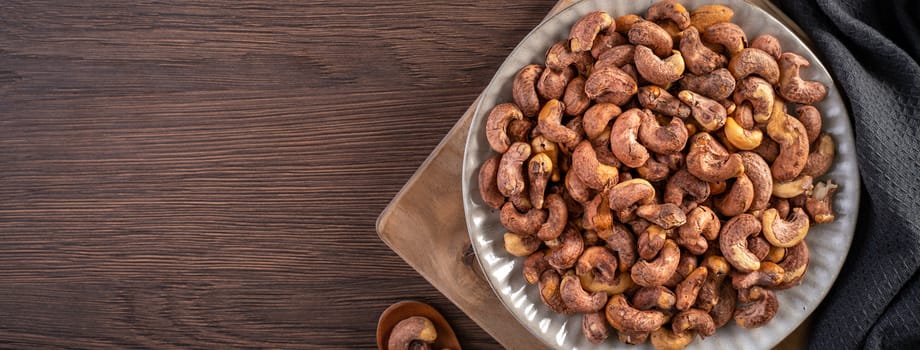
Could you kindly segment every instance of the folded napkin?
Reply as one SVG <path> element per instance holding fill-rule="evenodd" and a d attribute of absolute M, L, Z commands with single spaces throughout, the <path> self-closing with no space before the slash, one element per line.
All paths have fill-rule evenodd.
<path fill-rule="evenodd" d="M 782 10 L 801 26 L 813 40 L 819 54 L 842 90 L 850 109 L 855 133 L 860 174 L 863 182 L 862 200 L 854 241 L 845 264 L 830 293 L 816 312 L 810 344 L 811 349 L 867 349 L 909 348 L 920 343 L 920 193 L 920 57 L 920 2 L 913 0 L 775 0 Z"/>

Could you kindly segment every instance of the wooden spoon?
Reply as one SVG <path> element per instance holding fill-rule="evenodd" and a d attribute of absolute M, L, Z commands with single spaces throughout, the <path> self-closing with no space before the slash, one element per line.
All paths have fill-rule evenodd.
<path fill-rule="evenodd" d="M 422 316 L 427 318 L 432 322 L 436 329 L 437 333 L 437 337 L 435 341 L 432 345 L 432 349 L 444 349 L 461 350 L 461 347 L 455 334 L 448 322 L 438 311 L 428 304 L 416 301 L 403 301 L 394 304 L 389 307 L 380 315 L 377 328 L 377 344 L 379 350 L 387 350 L 387 344 L 391 332 L 395 325 L 401 321 L 412 316 Z"/>

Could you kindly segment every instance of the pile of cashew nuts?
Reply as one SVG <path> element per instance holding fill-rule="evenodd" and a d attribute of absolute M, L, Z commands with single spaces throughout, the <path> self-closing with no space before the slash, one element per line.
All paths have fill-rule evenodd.
<path fill-rule="evenodd" d="M 824 84 L 804 80 L 798 73 L 810 63 L 797 53 L 784 52 L 777 38 L 766 33 L 749 42 L 742 28 L 731 22 L 733 9 L 722 5 L 708 5 L 689 11 L 674 0 L 653 3 L 644 16 L 629 14 L 614 18 L 602 11 L 589 12 L 572 26 L 569 38 L 549 47 L 544 65 L 530 64 L 520 69 L 513 82 L 513 103 L 496 104 L 489 114 L 485 131 L 490 147 L 499 154 L 483 162 L 478 176 L 482 202 L 500 211 L 506 251 L 525 260 L 523 271 L 526 282 L 537 285 L 543 302 L 553 311 L 564 314 L 583 314 L 583 334 L 594 343 L 603 342 L 614 328 L 620 341 L 631 344 L 650 342 L 659 349 L 678 349 L 687 346 L 698 335 L 706 338 L 733 319 L 741 328 L 761 327 L 774 317 L 778 307 L 775 291 L 800 285 L 808 265 L 809 251 L 804 239 L 811 225 L 834 221 L 831 201 L 837 186 L 830 181 L 815 183 L 831 169 L 836 147 L 832 136 L 823 132 L 820 111 L 812 106 L 827 96 Z"/>

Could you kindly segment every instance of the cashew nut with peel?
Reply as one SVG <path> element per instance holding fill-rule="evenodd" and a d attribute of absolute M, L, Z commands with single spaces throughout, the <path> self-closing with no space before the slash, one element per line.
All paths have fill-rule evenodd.
<path fill-rule="evenodd" d="M 725 65 L 726 61 L 725 57 L 713 51 L 705 46 L 701 41 L 699 31 L 695 28 L 689 28 L 681 32 L 680 47 L 680 52 L 682 53 L 686 67 L 691 73 L 698 75 L 706 74 Z"/>
<path fill-rule="evenodd" d="M 670 310 L 674 305 L 676 301 L 676 296 L 671 290 L 663 286 L 657 286 L 655 287 L 643 287 L 637 290 L 633 295 L 631 301 L 634 308 L 641 310 L 649 310 L 655 308 L 659 310 L 666 311 Z"/>
<path fill-rule="evenodd" d="M 495 105 L 491 111 L 486 122 L 486 135 L 488 143 L 493 150 L 499 153 L 505 153 L 511 144 L 511 140 L 508 134 L 508 127 L 512 120 L 521 120 L 523 116 L 520 110 L 514 104 L 508 103 Z"/>
<path fill-rule="evenodd" d="M 788 248 L 796 245 L 804 239 L 809 229 L 809 218 L 802 208 L 794 208 L 789 218 L 785 219 L 779 216 L 777 210 L 772 208 L 764 211 L 762 218 L 763 233 L 765 238 L 774 246 Z"/>
<path fill-rule="evenodd" d="M 599 312 L 585 313 L 583 317 L 582 332 L 589 341 L 594 344 L 599 344 L 609 337 L 609 332 L 607 323 L 605 317 L 604 312 L 600 311 Z"/>
<path fill-rule="evenodd" d="M 537 82 L 542 74 L 544 69 L 541 65 L 535 64 L 530 64 L 523 67 L 516 75 L 513 83 L 512 94 L 513 99 L 516 105 L 519 106 L 521 111 L 525 117 L 532 117 L 536 116 L 540 109 L 540 101 L 536 89 Z"/>
<path fill-rule="evenodd" d="M 529 198 L 533 207 L 537 209 L 542 209 L 544 205 L 544 195 L 548 182 L 552 175 L 553 163 L 550 157 L 545 153 L 537 153 L 528 161 L 528 178 L 530 182 L 529 191 Z"/>
<path fill-rule="evenodd" d="M 566 85 L 562 100 L 565 106 L 565 114 L 570 115 L 582 115 L 589 106 L 591 102 L 584 90 L 586 79 L 582 76 L 577 76 Z"/>
<path fill-rule="evenodd" d="M 547 215 L 546 210 L 536 209 L 532 209 L 525 213 L 521 213 L 515 208 L 511 202 L 507 202 L 502 208 L 500 216 L 500 220 L 503 226 L 515 233 L 525 235 L 532 235 L 537 233 L 541 226 L 546 221 Z"/>
<path fill-rule="evenodd" d="M 603 135 L 605 130 L 608 130 L 610 121 L 612 120 L 621 114 L 621 110 L 617 105 L 609 103 L 599 103 L 590 107 L 583 115 L 583 124 L 586 135 L 588 139 L 593 140 L 598 138 Z"/>
<path fill-rule="evenodd" d="M 691 24 L 690 14 L 686 8 L 675 0 L 663 0 L 650 5 L 646 13 L 646 19 L 652 21 L 671 20 L 682 30 L 688 28 Z"/>
<path fill-rule="evenodd" d="M 711 4 L 701 6 L 690 12 L 691 25 L 700 31 L 704 31 L 710 26 L 717 23 L 729 22 L 733 16 L 733 10 L 727 6 L 719 4 Z"/>
<path fill-rule="evenodd" d="M 538 283 L 541 299 L 550 309 L 557 313 L 566 314 L 570 314 L 573 312 L 566 308 L 565 304 L 562 300 L 560 291 L 561 281 L 561 277 L 554 269 L 546 269 L 541 275 Z"/>
<path fill-rule="evenodd" d="M 781 290 L 787 289 L 801 284 L 802 279 L 806 271 L 809 260 L 809 251 L 806 243 L 803 239 L 799 244 L 787 249 L 787 253 L 783 259 L 778 265 L 784 272 L 782 282 L 774 287 L 774 289 Z"/>
<path fill-rule="evenodd" d="M 740 273 L 736 271 L 732 272 L 732 284 L 735 289 L 746 289 L 755 286 L 761 286 L 771 288 L 780 284 L 784 279 L 784 271 L 782 267 L 772 262 L 764 261 L 758 270 L 746 273 Z"/>
<path fill-rule="evenodd" d="M 564 184 L 566 189 L 565 193 L 578 203 L 588 203 L 592 197 L 592 191 L 574 172 L 570 172 L 565 175 Z M 580 204 L 578 207 L 581 208 Z"/>
<path fill-rule="evenodd" d="M 672 320 L 672 330 L 678 334 L 696 330 L 701 337 L 707 337 L 712 335 L 715 333 L 716 329 L 713 319 L 706 311 L 698 309 L 688 309 L 677 314 Z"/>
<path fill-rule="evenodd" d="M 798 116 L 798 120 L 802 123 L 805 128 L 809 144 L 814 144 L 821 133 L 822 126 L 823 124 L 820 112 L 814 106 L 806 105 L 802 105 L 796 108 L 796 112 Z"/>
<path fill-rule="evenodd" d="M 647 180 L 641 179 L 632 179 L 619 183 L 607 191 L 608 203 L 611 209 L 617 214 L 620 221 L 625 222 L 632 221 L 635 209 L 642 205 L 651 204 L 655 198 L 655 189 Z"/>
<path fill-rule="evenodd" d="M 701 33 L 704 41 L 715 44 L 722 45 L 730 56 L 737 56 L 747 45 L 747 39 L 743 29 L 734 23 L 728 22 L 721 22 L 710 25 Z"/>
<path fill-rule="evenodd" d="M 622 272 L 628 271 L 636 261 L 637 257 L 636 239 L 630 231 L 624 226 L 618 223 L 614 223 L 610 230 L 599 231 L 599 236 L 604 239 L 608 248 L 617 253 L 619 270 Z"/>
<path fill-rule="evenodd" d="M 684 72 L 685 66 L 684 60 L 680 51 L 672 50 L 672 54 L 666 58 L 662 59 L 657 56 L 651 49 L 643 45 L 637 45 L 635 48 L 635 67 L 642 78 L 654 84 L 662 86 L 667 86 L 681 78 Z"/>
<path fill-rule="evenodd" d="M 549 213 L 545 221 L 540 226 L 536 234 L 539 239 L 543 241 L 553 240 L 560 236 L 564 230 L 565 226 L 568 221 L 568 210 L 562 196 L 556 193 L 551 193 L 546 198 L 546 208 Z"/>
<path fill-rule="evenodd" d="M 693 91 L 712 99 L 718 101 L 724 100 L 731 96 L 736 86 L 736 81 L 727 68 L 718 68 L 706 74 L 698 75 L 687 73 L 680 81 L 680 89 Z"/>
<path fill-rule="evenodd" d="M 642 117 L 645 112 L 637 108 L 633 108 L 622 113 L 614 122 L 610 135 L 610 143 L 611 149 L 615 156 L 625 165 L 632 168 L 636 168 L 643 165 L 649 157 L 648 150 L 638 140 L 638 135 L 639 129 L 642 123 Z"/>
<path fill-rule="evenodd" d="M 638 131 L 638 138 L 645 147 L 653 152 L 661 154 L 669 154 L 678 152 L 684 149 L 689 136 L 683 122 L 678 118 L 672 117 L 669 123 L 665 126 L 661 126 L 655 116 L 649 110 L 642 114 L 640 127 Z"/>
<path fill-rule="evenodd" d="M 663 204 L 648 204 L 640 206 L 636 209 L 636 215 L 647 220 L 652 223 L 666 229 L 676 228 L 686 223 L 686 216 L 677 204 L 665 203 Z"/>
<path fill-rule="evenodd" d="M 623 44 L 611 48 L 598 57 L 597 61 L 595 62 L 594 69 L 599 70 L 608 67 L 620 67 L 620 69 L 629 64 L 634 62 L 635 52 L 635 46 L 630 44 Z"/>
<path fill-rule="evenodd" d="M 812 195 L 806 199 L 805 208 L 817 224 L 828 223 L 835 219 L 835 215 L 832 208 L 832 204 L 833 196 L 839 186 L 830 181 L 818 183 L 815 187 Z"/>
<path fill-rule="evenodd" d="M 531 142 L 532 152 L 536 154 L 541 153 L 545 153 L 550 159 L 552 163 L 551 176 L 551 181 L 557 182 L 561 180 L 561 173 L 559 159 L 559 149 L 555 143 L 547 139 L 543 135 L 539 135 L 534 137 Z"/>
<path fill-rule="evenodd" d="M 688 254 L 681 254 L 677 268 L 675 271 L 663 285 L 663 286 L 674 289 L 698 266 L 698 260 L 696 255 Z"/>
<path fill-rule="evenodd" d="M 701 265 L 707 268 L 708 272 L 707 277 L 700 288 L 695 307 L 709 312 L 718 304 L 720 296 L 720 288 L 725 278 L 729 273 L 731 268 L 723 256 L 712 255 L 705 258 Z"/>
<path fill-rule="evenodd" d="M 745 48 L 731 58 L 728 64 L 728 69 L 738 81 L 750 75 L 757 75 L 766 80 L 769 84 L 774 85 L 779 81 L 780 76 L 779 67 L 775 59 L 767 53 L 761 50 L 754 48 Z"/>
<path fill-rule="evenodd" d="M 754 76 L 749 76 L 738 81 L 733 97 L 735 104 L 739 106 L 746 101 L 751 103 L 753 119 L 760 124 L 768 121 L 773 112 L 775 97 L 773 88 L 771 84 L 762 78 Z"/>
<path fill-rule="evenodd" d="M 662 285 L 670 278 L 677 268 L 680 256 L 680 250 L 676 243 L 672 240 L 668 239 L 659 253 L 658 257 L 651 261 L 642 259 L 635 263 L 631 270 L 631 276 L 633 281 L 640 286 L 651 287 Z"/>
<path fill-rule="evenodd" d="M 833 160 L 835 156 L 835 144 L 833 139 L 828 133 L 822 133 L 818 138 L 812 149 L 812 151 L 808 156 L 805 167 L 802 169 L 801 174 L 817 178 L 827 173 L 833 164 Z"/>
<path fill-rule="evenodd" d="M 582 253 L 584 249 L 584 240 L 580 232 L 572 226 L 567 226 L 560 238 L 562 243 L 559 247 L 550 250 L 546 257 L 547 262 L 553 267 L 559 270 L 564 270 L 573 267 L 576 263 L 578 258 Z"/>
<path fill-rule="evenodd" d="M 622 332 L 648 332 L 653 331 L 661 327 L 667 320 L 666 316 L 662 312 L 653 310 L 639 310 L 631 306 L 623 294 L 618 294 L 610 297 L 605 308 L 605 315 L 609 324 L 614 328 Z"/>
<path fill-rule="evenodd" d="M 537 91 L 541 98 L 546 100 L 553 99 L 561 99 L 570 80 L 571 80 L 575 77 L 576 73 L 574 69 L 570 67 L 567 67 L 559 71 L 556 71 L 552 69 L 545 69 L 542 73 L 536 85 Z"/>
<path fill-rule="evenodd" d="M 428 344 L 433 343 L 437 337 L 437 332 L 433 323 L 427 318 L 420 316 L 411 316 L 397 323 L 391 332 L 387 344 L 387 349 L 392 350 L 406 350 L 410 349 L 410 345 L 415 341 L 419 341 Z"/>
<path fill-rule="evenodd" d="M 493 208 L 499 208 L 504 204 L 505 198 L 499 190 L 497 183 L 497 175 L 501 158 L 499 154 L 485 161 L 481 166 L 478 178 L 479 189 L 481 198 L 483 199 L 484 203 Z"/>
<path fill-rule="evenodd" d="M 730 178 L 736 177 L 744 172 L 744 169 L 741 158 L 738 154 L 731 154 L 708 133 L 699 133 L 693 137 L 688 155 L 686 161 L 688 171 L 694 176 L 704 181 L 711 182 L 717 182 L 726 180 Z"/>
<path fill-rule="evenodd" d="M 749 214 L 741 214 L 730 219 L 727 223 L 723 225 L 719 238 L 719 247 L 723 255 L 726 259 L 733 267 L 742 272 L 750 272 L 760 269 L 760 261 L 748 248 L 747 238 L 760 232 L 762 227 L 760 220 Z"/>
<path fill-rule="evenodd" d="M 775 36 L 768 34 L 764 34 L 757 37 L 750 42 L 750 47 L 755 48 L 762 50 L 766 52 L 776 59 L 780 59 L 782 51 L 781 45 L 779 41 Z"/>
<path fill-rule="evenodd" d="M 732 287 L 730 283 L 722 283 L 722 284 L 718 291 L 719 298 L 716 304 L 709 313 L 713 320 L 717 328 L 724 326 L 728 321 L 732 319 L 735 309 L 737 301 L 737 291 Z"/>
<path fill-rule="evenodd" d="M 614 66 L 610 66 L 594 70 L 585 82 L 585 92 L 589 98 L 599 100 L 602 96 L 607 101 L 618 105 L 622 105 L 629 101 L 637 92 L 638 87 L 635 79 L 619 68 Z"/>
<path fill-rule="evenodd" d="M 676 97 L 672 95 L 666 90 L 654 85 L 650 85 L 639 88 L 637 96 L 640 104 L 644 107 L 661 114 L 673 117 L 677 117 L 684 119 L 690 116 L 691 112 L 690 107 L 684 104 Z"/>
<path fill-rule="evenodd" d="M 734 318 L 737 324 L 743 328 L 756 328 L 764 325 L 774 317 L 778 308 L 778 303 L 774 291 L 764 289 L 756 285 L 750 289 L 739 291 L 739 299 L 744 303 L 737 308 L 734 313 Z"/>
<path fill-rule="evenodd" d="M 615 184 L 618 180 L 618 172 L 617 168 L 600 163 L 592 145 L 588 140 L 583 140 L 577 146 L 572 154 L 572 160 L 571 171 L 575 173 L 588 187 L 599 190 L 610 184 Z"/>
<path fill-rule="evenodd" d="M 615 278 L 618 271 L 618 265 L 616 256 L 607 248 L 603 246 L 594 246 L 586 248 L 583 253 L 577 260 L 575 271 L 578 276 L 582 276 L 590 273 L 595 281 L 606 284 L 612 284 L 616 282 Z"/>
<path fill-rule="evenodd" d="M 789 181 L 784 181 L 782 182 L 774 180 L 772 192 L 773 196 L 778 198 L 789 199 L 805 194 L 806 195 L 810 194 L 813 188 L 813 178 L 808 175 L 802 175 Z"/>
<path fill-rule="evenodd" d="M 717 101 L 713 100 L 689 90 L 682 90 L 678 95 L 680 100 L 691 107 L 691 113 L 695 120 L 707 131 L 713 131 L 722 127 L 726 123 L 727 112 L 724 106 Z"/>
<path fill-rule="evenodd" d="M 525 260 L 522 270 L 525 281 L 529 284 L 536 284 L 539 280 L 543 272 L 550 268 L 549 264 L 545 261 L 545 253 L 542 251 L 536 251 L 528 256 Z"/>
<path fill-rule="evenodd" d="M 810 63 L 803 57 L 794 53 L 786 52 L 781 55 L 779 59 L 780 75 L 778 92 L 782 97 L 791 102 L 810 105 L 818 102 L 824 99 L 827 93 L 826 87 L 822 83 L 815 81 L 805 81 L 800 76 L 800 67 L 809 67 Z"/>
<path fill-rule="evenodd" d="M 742 174 L 737 177 L 729 190 L 721 196 L 715 198 L 712 205 L 724 216 L 728 217 L 735 216 L 748 211 L 753 201 L 755 193 L 755 189 L 752 182 L 746 174 Z"/>
<path fill-rule="evenodd" d="M 681 311 L 690 309 L 696 302 L 701 287 L 708 275 L 708 269 L 704 266 L 697 267 L 686 276 L 683 281 L 679 283 L 675 290 L 677 298 L 675 305 L 676 309 Z"/>
<path fill-rule="evenodd" d="M 741 126 L 735 116 L 727 118 L 724 129 L 726 139 L 730 145 L 740 150 L 752 150 L 757 148 L 763 140 L 763 134 L 759 129 L 755 128 L 748 129 Z M 750 104 L 744 103 L 735 110 L 736 115 L 742 114 L 750 114 Z"/>
<path fill-rule="evenodd" d="M 596 36 L 590 52 L 591 56 L 597 59 L 607 51 L 614 47 L 628 43 L 626 37 L 619 33 L 608 28 L 608 30 L 601 32 Z"/>
<path fill-rule="evenodd" d="M 696 204 L 704 202 L 710 196 L 710 188 L 708 183 L 698 178 L 685 169 L 681 169 L 672 175 L 668 180 L 663 198 L 664 202 L 676 204 L 687 210 L 692 209 Z"/>
<path fill-rule="evenodd" d="M 677 243 L 686 249 L 692 254 L 697 255 L 703 254 L 708 248 L 708 240 L 715 240 L 718 236 L 721 224 L 717 216 L 709 207 L 701 205 L 691 210 L 687 216 L 687 223 L 678 228 L 678 234 Z"/>
<path fill-rule="evenodd" d="M 654 258 L 663 247 L 668 234 L 668 231 L 657 225 L 650 225 L 638 235 L 637 249 L 640 258 L 649 260 Z"/>
<path fill-rule="evenodd" d="M 754 190 L 754 195 L 749 210 L 754 211 L 761 211 L 767 208 L 773 191 L 773 180 L 769 164 L 760 156 L 753 152 L 739 152 L 745 171 L 745 173 L 753 186 Z"/>
<path fill-rule="evenodd" d="M 530 157 L 531 149 L 527 143 L 520 142 L 516 142 L 509 147 L 508 151 L 503 154 L 499 166 L 496 179 L 499 191 L 506 197 L 522 193 L 525 188 L 526 184 L 523 173 L 523 163 Z"/>
<path fill-rule="evenodd" d="M 572 52 L 579 52 L 591 50 L 595 38 L 600 32 L 604 31 L 613 24 L 613 20 L 605 11 L 593 11 L 580 18 L 571 28 L 569 37 L 570 39 L 570 47 Z"/>
<path fill-rule="evenodd" d="M 524 235 L 511 232 L 507 232 L 503 235 L 504 243 L 504 247 L 507 252 L 515 256 L 520 257 L 528 256 L 535 252 L 539 249 L 541 242 L 535 236 L 529 235 Z"/>
<path fill-rule="evenodd" d="M 616 32 L 626 35 L 633 25 L 638 22 L 643 20 L 643 18 L 635 14 L 626 14 L 618 17 L 614 20 L 615 26 L 614 28 Z"/>
<path fill-rule="evenodd" d="M 588 292 L 584 290 L 578 278 L 573 272 L 568 272 L 562 279 L 560 289 L 561 298 L 567 309 L 573 312 L 584 313 L 596 312 L 602 309 L 607 301 L 607 294 L 603 292 Z"/>
<path fill-rule="evenodd" d="M 671 53 L 673 45 L 673 40 L 668 32 L 658 25 L 651 21 L 640 20 L 632 24 L 628 32 L 628 38 L 629 42 L 638 47 L 640 45 L 645 46 L 652 50 L 656 56 L 662 57 Z"/>
<path fill-rule="evenodd" d="M 564 104 L 557 100 L 553 99 L 546 102 L 539 113 L 537 130 L 547 139 L 570 149 L 574 148 L 581 140 L 580 135 L 575 131 L 564 126 L 561 123 L 563 115 Z"/>
<path fill-rule="evenodd" d="M 651 342 L 654 348 L 658 350 L 680 350 L 685 348 L 695 339 L 695 332 L 675 333 L 666 327 L 661 327 L 651 333 Z"/>
<path fill-rule="evenodd" d="M 753 235 L 747 238 L 748 248 L 757 259 L 763 262 L 769 254 L 771 250 L 771 246 L 769 242 L 761 235 Z"/>

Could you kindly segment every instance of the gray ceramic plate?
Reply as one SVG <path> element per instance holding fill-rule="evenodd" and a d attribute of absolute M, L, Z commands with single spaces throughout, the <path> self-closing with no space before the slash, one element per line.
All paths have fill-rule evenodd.
<path fill-rule="evenodd" d="M 579 17 L 593 10 L 605 10 L 614 17 L 629 13 L 643 13 L 653 1 L 601 0 L 584 0 L 564 10 L 535 28 L 515 49 L 501 66 L 484 92 L 472 121 L 465 151 L 462 187 L 467 226 L 475 252 L 492 288 L 509 311 L 529 330 L 549 346 L 562 349 L 637 348 L 617 342 L 615 336 L 598 346 L 587 342 L 581 333 L 581 315 L 567 316 L 554 313 L 542 303 L 536 287 L 528 285 L 522 277 L 523 258 L 517 258 L 504 251 L 502 235 L 505 231 L 499 221 L 498 212 L 483 204 L 478 193 L 478 168 L 483 161 L 493 155 L 484 135 L 486 116 L 495 104 L 512 101 L 511 92 L 513 77 L 520 68 L 529 63 L 543 63 L 545 51 L 553 43 L 567 37 L 570 27 Z M 690 9 L 712 2 L 727 4 L 735 10 L 734 22 L 743 27 L 749 39 L 767 33 L 777 36 L 785 50 L 804 55 L 813 65 L 802 71 L 803 78 L 823 82 L 830 89 L 827 98 L 817 106 L 824 117 L 824 129 L 837 140 L 837 156 L 833 167 L 826 177 L 841 185 L 833 203 L 838 217 L 833 223 L 814 226 L 806 239 L 811 252 L 811 261 L 802 285 L 777 293 L 780 306 L 776 317 L 765 326 L 757 329 L 742 329 L 731 322 L 713 336 L 692 342 L 690 349 L 730 348 L 735 349 L 769 349 L 786 337 L 815 309 L 831 287 L 845 259 L 853 237 L 859 199 L 859 181 L 852 132 L 846 108 L 837 89 L 827 71 L 805 44 L 777 20 L 760 9 L 740 0 L 690 0 L 681 2 Z M 652 348 L 648 343 L 639 348 Z"/>

